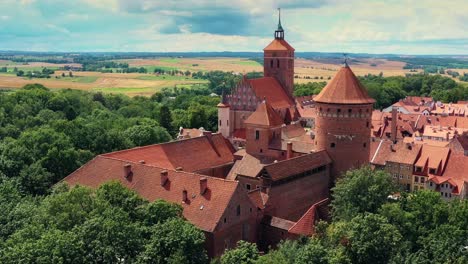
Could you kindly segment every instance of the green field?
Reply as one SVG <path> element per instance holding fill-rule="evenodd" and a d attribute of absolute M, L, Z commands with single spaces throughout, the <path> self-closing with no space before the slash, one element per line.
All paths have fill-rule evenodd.
<path fill-rule="evenodd" d="M 205 80 L 194 79 L 190 77 L 174 75 L 175 76 L 169 75 L 144 75 L 136 77 L 136 79 L 143 80 L 175 80 L 183 81 L 185 80 L 190 81 L 197 80 L 195 81 L 206 82 Z"/>
<path fill-rule="evenodd" d="M 100 88 L 93 88 L 92 91 L 96 91 L 105 93 L 126 94 L 142 94 L 155 93 L 161 90 L 161 88 L 147 87 L 136 88 L 118 87 L 102 87 Z"/>
<path fill-rule="evenodd" d="M 142 66 L 148 70 L 148 73 L 153 73 L 155 69 L 161 69 L 166 71 L 177 70 L 181 70 L 181 69 L 174 67 L 160 66 L 151 65 L 147 66 Z"/>
<path fill-rule="evenodd" d="M 255 61 L 249 60 L 243 60 L 239 61 L 233 61 L 232 64 L 248 66 L 262 66 L 261 64 Z"/>
<path fill-rule="evenodd" d="M 82 83 L 93 83 L 99 78 L 96 76 L 75 76 L 73 77 L 60 77 L 56 80 L 61 80 L 73 82 Z"/>
<path fill-rule="evenodd" d="M 159 60 L 162 62 L 173 63 L 179 63 L 180 61 L 179 59 L 175 58 L 164 58 Z"/>

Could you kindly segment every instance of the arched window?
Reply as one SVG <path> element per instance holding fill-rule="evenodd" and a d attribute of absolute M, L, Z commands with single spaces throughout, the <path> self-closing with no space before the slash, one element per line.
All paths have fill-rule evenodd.
<path fill-rule="evenodd" d="M 270 68 L 273 68 L 273 62 L 274 64 L 273 60 L 270 60 Z"/>
<path fill-rule="evenodd" d="M 280 66 L 280 62 L 278 58 L 277 60 L 277 68 L 281 67 Z"/>

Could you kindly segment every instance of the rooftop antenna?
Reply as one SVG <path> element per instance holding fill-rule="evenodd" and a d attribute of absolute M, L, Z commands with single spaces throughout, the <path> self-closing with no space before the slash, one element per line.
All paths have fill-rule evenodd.
<path fill-rule="evenodd" d="M 281 14 L 280 10 L 282 9 L 278 8 L 278 27 L 276 31 L 275 32 L 275 38 L 278 39 L 284 39 L 284 31 L 281 24 Z"/>
<path fill-rule="evenodd" d="M 349 60 L 348 54 L 344 53 L 343 54 L 344 59 L 343 64 L 344 67 L 349 67 L 348 62 L 348 58 Z"/>

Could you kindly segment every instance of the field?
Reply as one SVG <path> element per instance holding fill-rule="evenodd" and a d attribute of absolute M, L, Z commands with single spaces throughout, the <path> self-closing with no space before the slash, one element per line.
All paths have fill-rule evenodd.
<path fill-rule="evenodd" d="M 68 71 L 59 71 L 65 64 L 57 64 L 36 62 L 32 62 L 25 64 L 0 59 L 0 67 L 8 67 L 8 73 L 0 73 L 0 88 L 15 89 L 30 83 L 40 83 L 52 89 L 61 89 L 68 88 L 92 91 L 100 91 L 110 93 L 122 93 L 130 96 L 141 95 L 148 96 L 165 87 L 188 87 L 199 84 L 206 84 L 206 81 L 180 75 L 158 75 L 152 74 L 155 69 L 162 69 L 166 71 L 174 70 L 195 72 L 202 71 L 202 72 L 220 70 L 238 73 L 257 72 L 263 72 L 263 66 L 256 61 L 245 58 L 229 58 L 215 57 L 211 58 L 168 58 L 115 60 L 118 62 L 126 62 L 132 67 L 145 67 L 149 73 L 115 73 L 83 72 L 79 71 L 73 72 L 73 77 L 69 77 Z M 295 64 L 296 83 L 303 83 L 317 81 L 326 81 L 334 76 L 340 66 L 339 61 L 332 61 L 328 60 L 320 61 L 297 58 Z M 403 68 L 405 62 L 367 58 L 349 63 L 356 75 L 377 74 L 382 72 L 384 76 L 402 76 L 412 72 Z M 17 77 L 13 70 L 16 66 L 17 70 L 30 71 L 40 71 L 45 67 L 56 70 L 55 74 L 49 79 L 30 79 L 22 77 Z M 81 66 L 78 64 L 66 64 L 75 67 Z M 466 71 L 458 69 L 461 75 Z M 61 77 L 63 72 L 67 77 Z"/>

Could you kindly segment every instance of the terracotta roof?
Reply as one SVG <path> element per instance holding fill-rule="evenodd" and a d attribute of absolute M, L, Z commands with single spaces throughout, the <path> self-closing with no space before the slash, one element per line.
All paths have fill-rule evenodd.
<path fill-rule="evenodd" d="M 281 85 L 275 78 L 271 77 L 261 77 L 263 78 L 249 79 L 247 81 L 254 91 L 255 95 L 261 100 L 266 99 L 269 104 L 275 109 L 284 108 L 288 108 L 295 105 L 294 103 L 289 97 Z"/>
<path fill-rule="evenodd" d="M 308 154 L 307 154 L 289 159 L 276 162 L 265 166 L 266 170 L 271 177 L 273 181 L 280 180 L 288 177 L 294 175 L 307 171 L 320 166 L 330 164 L 331 160 L 326 151 L 320 151 Z"/>
<path fill-rule="evenodd" d="M 376 101 L 368 95 L 367 91 L 357 78 L 349 67 L 350 66 L 346 66 L 341 68 L 335 76 L 322 90 L 314 99 L 314 101 L 323 103 L 344 104 L 371 104 Z"/>
<path fill-rule="evenodd" d="M 290 51 L 294 51 L 295 49 L 291 46 L 289 44 L 286 40 L 282 39 L 275 39 L 262 50 L 267 51 L 282 51 L 286 50 Z"/>
<path fill-rule="evenodd" d="M 440 147 L 429 145 L 423 145 L 421 153 L 421 155 L 415 164 L 415 166 L 421 167 L 425 167 L 426 163 L 429 168 L 439 169 L 439 165 L 440 167 L 440 171 L 444 171 L 446 163 L 447 160 L 450 152 L 450 149 L 445 147 Z"/>
<path fill-rule="evenodd" d="M 286 230 L 286 231 L 290 229 L 294 224 L 295 223 L 289 220 L 273 216 L 265 215 L 263 219 L 262 220 L 262 224 L 268 225 L 279 229 Z"/>
<path fill-rule="evenodd" d="M 246 139 L 246 130 L 245 128 L 241 128 L 239 129 L 235 129 L 233 132 L 233 138 Z"/>
<path fill-rule="evenodd" d="M 253 204 L 254 204 L 258 207 L 256 208 L 264 209 L 266 204 L 267 204 L 268 198 L 268 194 L 267 194 L 263 192 L 259 189 L 255 189 L 255 190 L 249 192 L 248 195 Z"/>
<path fill-rule="evenodd" d="M 327 206 L 329 199 L 327 198 L 323 200 L 316 203 L 312 205 L 306 213 L 288 230 L 289 233 L 307 236 L 309 236 L 315 233 L 315 226 L 316 222 L 320 220 L 319 209 L 320 206 Z"/>
<path fill-rule="evenodd" d="M 257 125 L 272 127 L 276 127 L 280 126 L 284 123 L 281 117 L 275 111 L 270 105 L 268 102 L 264 101 L 263 102 L 259 104 L 255 112 L 250 115 L 244 122 L 244 124 Z"/>
<path fill-rule="evenodd" d="M 83 185 L 95 188 L 106 182 L 113 180 L 117 180 L 125 186 L 136 191 L 140 195 L 144 198 L 150 201 L 161 199 L 182 205 L 184 217 L 202 230 L 210 232 L 215 230 L 220 219 L 230 202 L 237 189 L 242 187 L 236 181 L 232 181 L 180 171 L 166 170 L 168 173 L 168 179 L 165 185 L 161 187 L 161 173 L 164 169 L 146 164 L 141 164 L 137 162 L 131 162 L 102 156 L 98 156 L 65 178 L 64 181 L 71 185 Z M 204 195 L 200 195 L 200 178 L 206 178 L 208 189 Z M 128 178 L 124 178 L 124 166 L 128 164 L 131 166 L 132 175 Z M 188 201 L 182 202 L 184 189 L 187 193 Z"/>
<path fill-rule="evenodd" d="M 219 166 L 233 162 L 233 156 L 234 150 L 232 146 L 222 135 L 218 134 L 212 134 L 210 138 L 208 136 L 204 136 L 176 141 L 167 143 L 152 145 L 104 154 L 102 156 L 135 162 L 143 161 L 147 164 L 168 169 L 175 169 L 179 167 L 188 172 L 195 172 L 204 169 Z"/>
<path fill-rule="evenodd" d="M 266 165 L 270 164 L 274 162 L 274 158 L 265 157 L 259 158 L 258 158 L 249 154 L 245 154 L 241 161 L 237 161 L 231 170 L 230 174 L 232 178 L 230 179 L 234 179 L 239 175 L 245 176 L 248 177 L 257 177 L 265 165 Z"/>

